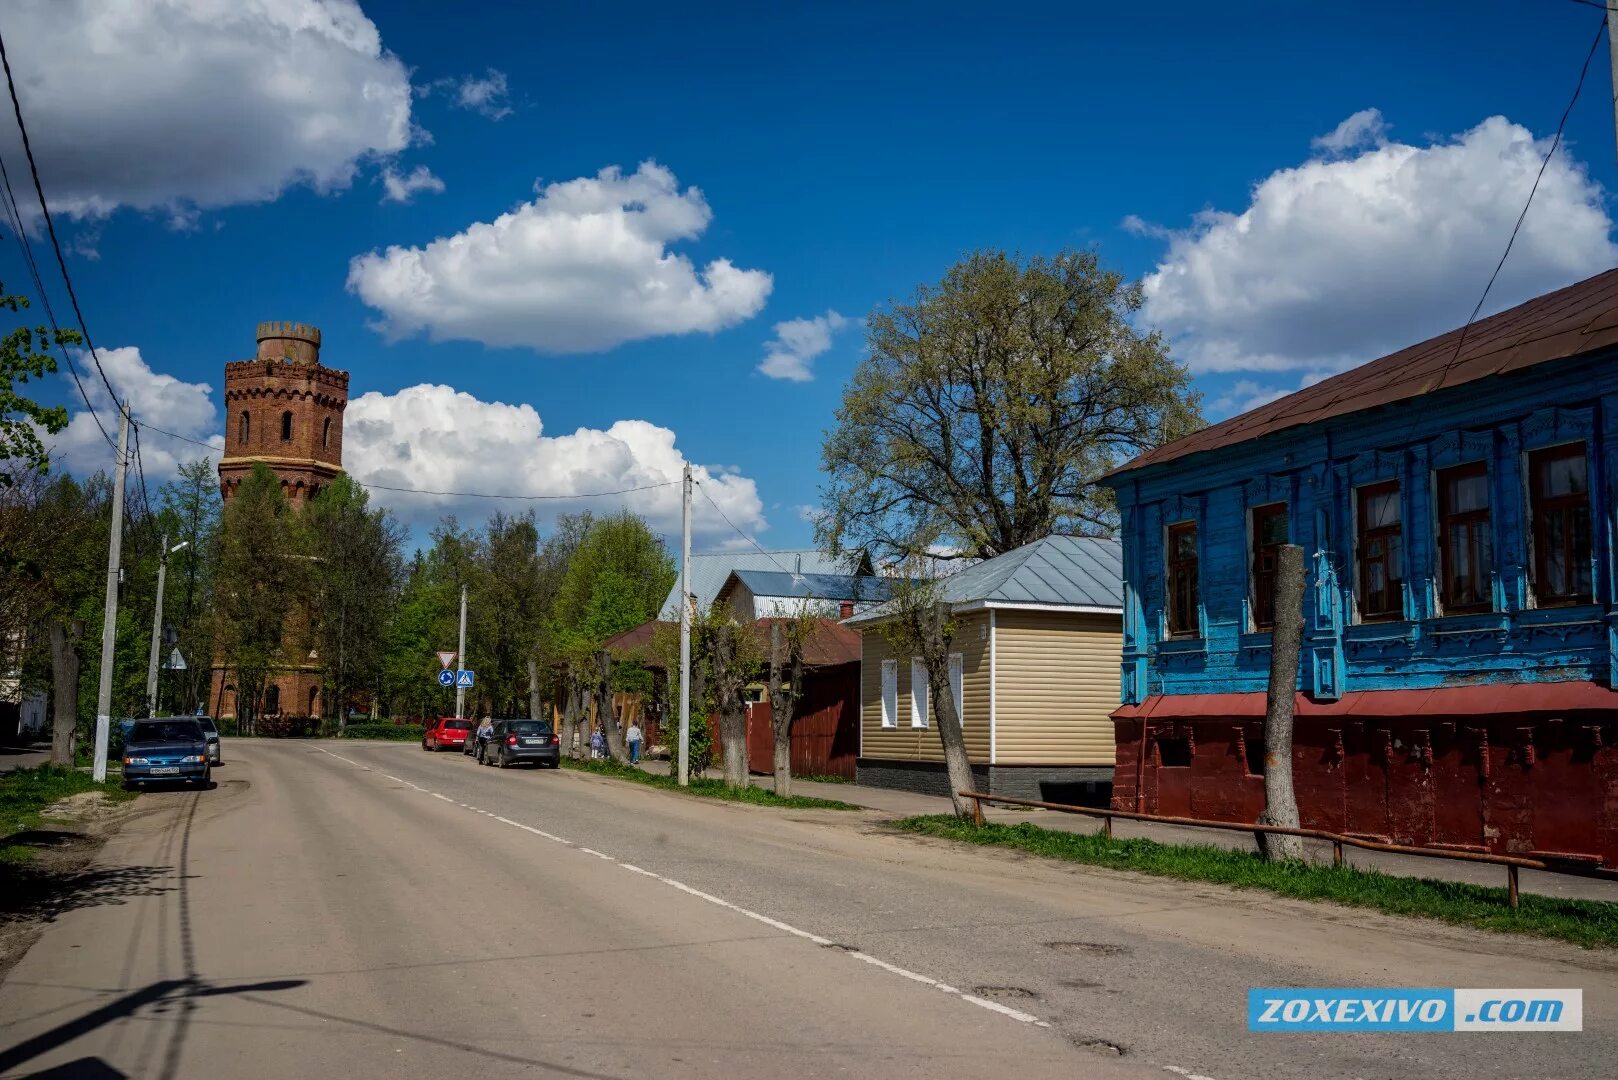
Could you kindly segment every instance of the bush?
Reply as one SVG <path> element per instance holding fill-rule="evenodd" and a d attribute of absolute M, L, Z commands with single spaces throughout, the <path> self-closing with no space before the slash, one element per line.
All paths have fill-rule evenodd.
<path fill-rule="evenodd" d="M 420 726 L 411 725 L 407 726 L 388 723 L 363 723 L 361 724 L 350 724 L 342 731 L 338 733 L 339 737 L 353 739 L 378 739 L 400 741 L 418 741 L 424 736 L 424 729 Z"/>

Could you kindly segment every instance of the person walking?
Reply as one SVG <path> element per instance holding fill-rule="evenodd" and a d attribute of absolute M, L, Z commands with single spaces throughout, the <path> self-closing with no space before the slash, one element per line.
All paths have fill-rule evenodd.
<path fill-rule="evenodd" d="M 643 733 L 637 721 L 632 721 L 626 733 L 630 764 L 638 764 L 640 759 L 640 753 L 643 737 Z"/>
<path fill-rule="evenodd" d="M 591 748 L 592 758 L 599 759 L 604 757 L 606 742 L 602 728 L 596 727 L 591 735 Z"/>

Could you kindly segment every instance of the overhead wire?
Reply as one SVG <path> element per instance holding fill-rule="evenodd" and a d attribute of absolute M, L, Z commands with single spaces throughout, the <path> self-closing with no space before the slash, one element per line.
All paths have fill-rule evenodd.
<path fill-rule="evenodd" d="M 700 481 L 693 478 L 693 483 L 702 493 L 704 497 L 729 527 L 756 550 L 760 554 L 764 556 L 782 572 L 792 574 L 797 572 L 788 569 L 779 562 L 771 552 L 761 546 L 753 537 L 742 530 L 727 516 L 719 505 L 706 490 L 706 486 Z"/>
<path fill-rule="evenodd" d="M 1522 210 L 1517 219 L 1504 250 L 1477 303 L 1459 333 L 1454 351 L 1432 386 L 1441 387 L 1444 379 L 1461 354 L 1468 332 L 1484 306 L 1513 248 L 1548 166 L 1561 144 L 1566 123 L 1581 94 L 1593 57 L 1606 30 L 1607 16 L 1598 25 L 1581 69 L 1572 95 L 1558 123 L 1552 143 L 1544 157 Z"/>

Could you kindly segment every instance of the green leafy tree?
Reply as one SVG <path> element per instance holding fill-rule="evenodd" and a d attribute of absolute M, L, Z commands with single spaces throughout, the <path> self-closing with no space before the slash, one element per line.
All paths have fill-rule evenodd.
<path fill-rule="evenodd" d="M 399 598 L 404 530 L 387 510 L 370 508 L 368 492 L 341 473 L 312 500 L 300 516 L 304 543 L 311 558 L 309 576 L 313 589 L 314 605 L 308 629 L 323 671 L 325 707 L 341 728 L 346 725 L 349 700 L 356 689 L 376 690 L 381 679 L 387 641 L 383 628 L 389 623 Z"/>
<path fill-rule="evenodd" d="M 67 408 L 42 406 L 20 392 L 17 387 L 55 372 L 58 368 L 50 349 L 81 343 L 82 338 L 76 331 L 66 330 L 54 332 L 42 325 L 34 327 L 19 326 L 0 339 L 0 488 L 15 484 L 20 471 L 43 472 L 47 467 L 48 453 L 39 436 L 39 429 L 53 435 L 66 427 L 68 420 Z M 4 286 L 0 283 L 0 306 L 15 315 L 31 305 L 25 296 L 4 294 Z"/>
<path fill-rule="evenodd" d="M 262 707 L 268 675 L 284 663 L 290 597 L 298 595 L 307 573 L 295 522 L 276 475 L 265 465 L 257 462 L 222 510 L 215 568 L 221 585 L 215 596 L 216 634 L 223 660 L 236 679 L 237 720 L 243 732 L 251 732 Z"/>
<path fill-rule="evenodd" d="M 221 504 L 217 475 L 210 460 L 201 459 L 180 465 L 178 478 L 163 486 L 160 496 L 162 509 L 158 517 L 158 531 L 167 536 L 172 546 L 184 541 L 186 546 L 169 557 L 164 621 L 175 630 L 175 643 L 186 663 L 185 669 L 160 675 L 160 696 L 172 710 L 188 715 L 206 701 L 214 655 L 214 620 L 206 617 L 211 603 Z"/>
<path fill-rule="evenodd" d="M 959 557 L 990 558 L 1054 532 L 1100 533 L 1111 529 L 1114 515 L 1109 494 L 1095 482 L 1117 462 L 1200 426 L 1199 402 L 1186 367 L 1171 360 L 1160 334 L 1138 330 L 1132 320 L 1142 304 L 1141 287 L 1100 266 L 1093 251 L 1068 251 L 1051 258 L 1023 259 L 1000 252 L 975 253 L 954 266 L 937 286 L 919 288 L 912 300 L 873 313 L 867 322 L 869 352 L 847 386 L 821 453 L 827 480 L 816 538 L 836 552 L 863 547 L 889 559 L 936 551 Z"/>
<path fill-rule="evenodd" d="M 543 617 L 539 532 L 532 511 L 514 516 L 496 513 L 487 523 L 481 548 L 481 565 L 471 601 L 477 608 L 480 636 L 475 646 L 468 645 L 478 658 L 479 695 L 487 710 L 503 716 L 519 716 L 529 711 L 530 663 L 534 658 Z"/>

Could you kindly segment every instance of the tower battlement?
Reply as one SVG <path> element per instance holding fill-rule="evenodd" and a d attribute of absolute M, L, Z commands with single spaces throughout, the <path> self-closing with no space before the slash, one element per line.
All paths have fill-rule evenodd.
<path fill-rule="evenodd" d="M 266 321 L 258 324 L 256 337 L 257 345 L 257 358 L 261 360 L 276 360 L 287 359 L 301 363 L 318 364 L 321 341 L 321 333 L 318 328 L 308 324 L 285 321 Z"/>

